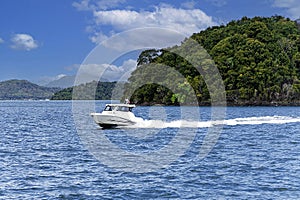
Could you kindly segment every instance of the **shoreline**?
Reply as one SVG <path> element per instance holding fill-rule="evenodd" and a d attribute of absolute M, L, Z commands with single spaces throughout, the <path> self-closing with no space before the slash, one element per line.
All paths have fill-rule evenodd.
<path fill-rule="evenodd" d="M 225 104 L 216 102 L 215 101 L 214 106 L 219 106 L 238 107 L 277 107 L 282 106 L 280 107 L 285 107 L 289 106 L 296 107 L 300 106 L 300 101 L 286 102 L 275 101 L 269 102 L 262 101 L 260 102 L 251 102 L 247 101 L 233 102 L 227 101 Z M 146 103 L 138 104 L 138 103 L 135 105 L 142 106 L 197 106 L 201 107 L 210 106 L 213 104 L 210 102 L 203 102 L 191 104 L 184 104 L 186 103 L 178 104 L 168 104 L 170 105 L 152 102 L 144 102 Z"/>
<path fill-rule="evenodd" d="M 217 103 L 219 102 L 214 103 L 214 106 L 239 107 L 289 107 L 287 106 L 295 107 L 299 107 L 300 105 L 300 99 L 299 101 L 287 102 L 274 101 L 270 102 L 251 102 L 247 101 L 233 102 L 228 101 L 224 104 L 225 103 Z M 41 99 L 0 99 L 0 101 L 5 102 L 35 102 L 33 101 L 40 102 L 49 102 L 62 101 L 60 102 L 67 101 L 120 101 L 118 100 L 112 100 L 108 99 L 98 100 L 88 99 L 84 99 L 78 100 L 80 99 L 72 100 L 74 99 L 65 100 L 61 100 Z M 180 104 L 164 104 L 153 102 L 146 102 L 139 104 L 140 103 L 135 103 L 135 105 L 140 106 L 192 106 L 196 106 L 203 107 L 212 106 L 211 102 L 204 102 L 188 104 L 184 103 Z"/>

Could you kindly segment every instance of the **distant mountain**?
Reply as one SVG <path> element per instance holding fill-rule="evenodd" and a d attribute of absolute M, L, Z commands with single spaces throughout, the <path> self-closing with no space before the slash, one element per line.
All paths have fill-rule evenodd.
<path fill-rule="evenodd" d="M 72 87 L 74 84 L 75 80 L 75 76 L 63 76 L 62 78 L 52 81 L 45 85 L 45 87 L 54 87 L 65 88 Z"/>
<path fill-rule="evenodd" d="M 36 84 L 30 82 L 26 80 L 10 80 L 6 81 L 0 82 L 0 99 L 3 100 L 24 100 L 31 99 L 35 100 L 44 99 L 50 99 L 54 93 L 60 90 L 60 88 L 52 88 L 40 86 Z"/>
<path fill-rule="evenodd" d="M 53 87 L 66 88 L 73 87 L 75 83 L 76 75 L 72 75 L 74 76 L 64 76 L 61 78 L 53 81 L 43 86 L 48 87 Z M 96 81 L 98 80 L 97 77 L 90 77 L 90 75 L 86 75 L 82 74 L 80 80 L 77 80 L 77 84 L 76 85 L 87 83 L 92 81 L 90 80 L 94 80 Z M 110 80 L 101 78 L 100 81 L 103 82 L 110 82 L 108 81 Z"/>

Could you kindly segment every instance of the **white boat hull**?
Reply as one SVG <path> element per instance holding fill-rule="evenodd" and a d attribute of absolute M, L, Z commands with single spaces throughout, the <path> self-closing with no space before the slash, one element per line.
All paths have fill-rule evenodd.
<path fill-rule="evenodd" d="M 104 128 L 113 128 L 119 126 L 131 126 L 135 124 L 136 124 L 136 119 L 137 119 L 133 113 L 132 114 L 132 110 L 135 106 L 136 105 L 122 104 L 106 104 L 106 106 L 102 113 L 91 113 L 91 115 L 96 123 L 100 126 Z"/>
<path fill-rule="evenodd" d="M 126 118 L 118 116 L 111 114 L 93 113 L 91 113 L 92 116 L 95 122 L 100 126 L 104 128 L 111 128 L 119 126 L 130 126 L 136 124 L 136 122 L 131 119 Z"/>

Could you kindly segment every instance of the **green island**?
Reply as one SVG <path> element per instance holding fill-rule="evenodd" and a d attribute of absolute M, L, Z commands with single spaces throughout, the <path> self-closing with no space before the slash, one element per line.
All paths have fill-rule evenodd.
<path fill-rule="evenodd" d="M 188 60 L 200 60 L 201 66 L 198 66 L 204 73 L 209 72 L 213 60 L 222 78 L 226 92 L 227 105 L 300 105 L 300 38 L 299 21 L 295 21 L 279 16 L 267 17 L 260 17 L 249 18 L 245 17 L 239 20 L 230 22 L 226 25 L 211 27 L 199 33 L 195 33 L 191 37 L 183 41 L 181 45 L 164 49 L 151 49 L 142 52 L 138 59 L 138 66 L 129 79 L 129 83 L 126 84 L 125 96 L 131 95 L 130 101 L 135 103 L 144 105 L 159 104 L 167 105 L 188 104 L 209 105 L 211 98 L 208 88 L 201 74 L 185 59 L 181 55 L 187 55 Z M 149 64 L 161 64 L 172 68 L 181 73 L 188 82 L 173 82 L 179 90 L 185 90 L 189 84 L 194 90 L 187 92 L 183 95 L 173 92 L 166 87 L 160 84 L 150 83 L 133 90 L 145 80 L 145 75 L 151 78 L 151 73 L 154 73 Z M 193 49 L 186 45 L 191 39 L 198 42 L 204 49 Z M 176 76 L 176 73 L 166 75 L 166 80 Z M 196 96 L 198 102 L 192 102 L 191 96 Z M 211 59 L 206 56 L 207 52 L 211 57 Z"/>
<path fill-rule="evenodd" d="M 132 72 L 131 76 L 126 83 L 106 82 L 99 82 L 95 81 L 64 89 L 42 87 L 23 80 L 11 80 L 0 83 L 0 99 L 37 99 L 68 100 L 75 99 L 72 95 L 73 90 L 80 91 L 80 97 L 76 98 L 85 100 L 94 99 L 111 99 L 113 91 L 117 91 L 114 97 L 123 100 L 129 97 L 131 102 L 140 105 L 210 105 L 212 98 L 208 85 L 218 72 L 223 82 L 222 84 L 226 92 L 226 99 L 227 105 L 242 106 L 255 105 L 300 105 L 300 20 L 295 21 L 280 16 L 258 17 L 250 18 L 244 17 L 240 20 L 232 21 L 225 25 L 215 26 L 194 34 L 189 38 L 187 38 L 178 45 L 162 49 L 146 49 L 138 57 L 136 70 Z M 95 95 L 86 92 L 96 88 Z M 198 44 L 197 48 L 191 45 L 191 41 Z M 211 87 L 217 88 L 221 83 L 217 83 Z M 195 69 L 194 63 L 198 63 Z M 216 68 L 217 72 L 211 69 Z"/>

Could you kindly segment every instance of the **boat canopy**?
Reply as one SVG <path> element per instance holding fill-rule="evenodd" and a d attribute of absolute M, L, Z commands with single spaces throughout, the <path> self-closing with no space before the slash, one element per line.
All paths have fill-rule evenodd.
<path fill-rule="evenodd" d="M 133 108 L 136 106 L 133 104 L 106 104 L 106 106 L 114 106 L 114 107 L 118 106 L 129 107 Z"/>
<path fill-rule="evenodd" d="M 130 104 L 106 104 L 106 106 L 104 110 L 105 111 L 114 111 L 112 110 L 116 111 L 131 112 L 132 110 L 135 106 L 136 105 Z"/>

